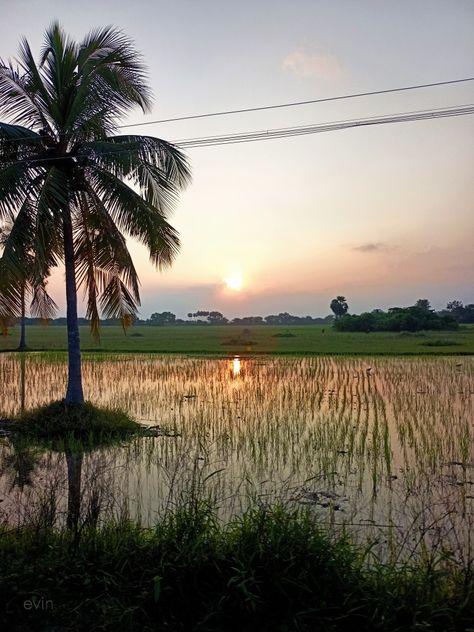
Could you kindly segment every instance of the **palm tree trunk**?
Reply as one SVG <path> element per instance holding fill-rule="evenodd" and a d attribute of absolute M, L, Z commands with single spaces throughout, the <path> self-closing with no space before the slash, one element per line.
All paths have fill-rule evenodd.
<path fill-rule="evenodd" d="M 21 290 L 21 307 L 20 330 L 20 340 L 18 350 L 22 352 L 25 351 L 26 347 L 25 324 L 26 326 L 25 317 L 25 286 L 23 283 Z"/>
<path fill-rule="evenodd" d="M 75 271 L 75 259 L 71 218 L 67 208 L 64 213 L 63 221 L 64 235 L 64 252 L 66 284 L 67 320 L 68 350 L 68 380 L 66 396 L 65 400 L 67 404 L 78 404 L 84 402 L 84 398 L 82 386 L 80 342 L 77 312 L 77 295 Z"/>

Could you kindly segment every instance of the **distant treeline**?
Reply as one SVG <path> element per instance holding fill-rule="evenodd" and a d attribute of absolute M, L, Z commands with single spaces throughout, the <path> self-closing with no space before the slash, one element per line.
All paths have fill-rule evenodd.
<path fill-rule="evenodd" d="M 336 313 L 325 317 L 297 316 L 286 312 L 265 316 L 247 316 L 230 320 L 218 311 L 200 311 L 187 313 L 188 319 L 177 318 L 171 311 L 155 312 L 147 319 L 134 319 L 133 325 L 152 326 L 238 325 L 242 326 L 269 325 L 333 325 L 339 331 L 407 331 L 456 329 L 459 324 L 474 323 L 474 304 L 463 305 L 461 301 L 455 300 L 448 303 L 445 309 L 437 312 L 433 309 L 427 299 L 420 299 L 411 307 L 393 307 L 385 311 L 378 309 L 358 315 L 348 314 L 348 305 L 343 296 L 333 300 L 330 308 Z M 106 319 L 101 321 L 102 326 L 112 326 L 121 325 L 120 319 Z M 66 326 L 66 317 L 48 320 L 48 324 Z M 36 318 L 26 318 L 26 324 L 40 324 L 40 320 Z M 85 318 L 78 318 L 79 325 L 89 325 L 90 321 Z"/>
<path fill-rule="evenodd" d="M 137 318 L 133 320 L 133 324 L 143 326 L 168 326 L 172 325 L 183 326 L 208 325 L 240 325 L 244 326 L 255 325 L 297 325 L 322 324 L 331 325 L 334 321 L 334 316 L 330 315 L 323 318 L 315 318 L 308 316 L 303 317 L 292 315 L 288 313 L 281 313 L 277 315 L 269 315 L 265 317 L 257 316 L 252 316 L 237 318 L 230 320 L 221 313 L 216 311 L 206 312 L 198 312 L 187 320 L 178 318 L 173 313 L 166 311 L 167 312 L 154 313 L 146 320 Z M 121 325 L 120 319 L 105 319 L 100 321 L 102 326 L 112 326 Z M 48 324 L 66 326 L 66 317 L 48 319 Z M 27 325 L 39 324 L 46 322 L 36 318 L 30 318 L 26 317 L 25 321 Z M 90 321 L 85 318 L 78 318 L 79 325 L 89 325 Z"/>
<path fill-rule="evenodd" d="M 382 331 L 392 331 L 396 332 L 405 331 L 438 330 L 451 330 L 459 327 L 459 323 L 452 314 L 437 313 L 433 310 L 423 308 L 416 305 L 404 308 L 393 307 L 387 311 L 377 310 L 356 315 L 346 314 L 336 319 L 333 327 L 339 331 L 363 332 Z"/>

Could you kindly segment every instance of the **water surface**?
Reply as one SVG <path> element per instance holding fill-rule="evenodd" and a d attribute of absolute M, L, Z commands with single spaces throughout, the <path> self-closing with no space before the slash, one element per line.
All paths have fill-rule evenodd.
<path fill-rule="evenodd" d="M 291 504 L 306 504 L 320 521 L 335 528 L 345 524 L 359 537 L 378 537 L 385 548 L 414 548 L 424 545 L 442 547 L 460 561 L 473 552 L 470 531 L 474 521 L 474 364 L 472 358 L 257 358 L 215 359 L 143 355 L 85 356 L 83 370 L 85 394 L 95 404 L 123 408 L 139 421 L 166 429 L 166 436 L 140 439 L 121 446 L 89 452 L 76 464 L 65 454 L 16 445 L 6 437 L 0 447 L 0 496 L 3 521 L 25 523 L 39 512 L 46 512 L 52 522 L 61 522 L 71 507 L 72 482 L 80 480 L 81 510 L 90 516 L 125 511 L 149 525 L 189 487 L 192 481 L 216 500 L 224 517 L 244 509 L 251 497 L 265 503 L 278 499 Z M 63 396 L 66 372 L 65 355 L 0 354 L 0 415 L 8 416 Z"/>

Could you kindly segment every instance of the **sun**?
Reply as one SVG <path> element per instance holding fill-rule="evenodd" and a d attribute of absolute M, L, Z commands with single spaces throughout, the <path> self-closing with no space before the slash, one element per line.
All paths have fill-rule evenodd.
<path fill-rule="evenodd" d="M 242 289 L 243 283 L 242 275 L 239 273 L 234 273 L 224 279 L 227 289 L 234 291 L 239 291 Z"/>

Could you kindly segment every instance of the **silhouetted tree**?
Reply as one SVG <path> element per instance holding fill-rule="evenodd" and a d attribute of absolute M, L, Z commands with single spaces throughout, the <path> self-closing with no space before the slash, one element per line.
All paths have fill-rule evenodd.
<path fill-rule="evenodd" d="M 338 296 L 330 302 L 330 308 L 335 315 L 336 319 L 346 314 L 348 310 L 348 304 L 344 296 Z"/>
<path fill-rule="evenodd" d="M 235 318 L 232 320 L 232 324 L 241 325 L 260 325 L 264 324 L 263 321 L 263 317 L 259 316 L 247 316 L 249 317 Z"/>
<path fill-rule="evenodd" d="M 386 312 L 380 310 L 369 313 L 363 313 L 359 315 L 350 315 L 346 314 L 336 319 L 334 326 L 338 331 L 362 331 L 366 332 L 375 331 L 405 331 L 438 330 L 456 329 L 458 325 L 455 319 L 449 315 L 438 314 L 431 310 L 428 311 L 415 305 L 404 308 L 397 307 L 391 308 Z"/>
<path fill-rule="evenodd" d="M 447 310 L 454 313 L 459 312 L 464 308 L 463 303 L 462 301 L 458 300 L 455 300 L 448 302 L 446 308 Z"/>
<path fill-rule="evenodd" d="M 474 323 L 474 304 L 469 304 L 464 306 L 462 301 L 458 300 L 454 300 L 447 303 L 447 308 L 446 308 L 449 314 L 455 318 L 457 322 L 464 324 L 470 324 Z"/>
<path fill-rule="evenodd" d="M 166 220 L 179 192 L 191 176 L 184 154 L 175 146 L 155 137 L 117 134 L 119 119 L 138 106 L 145 112 L 151 109 L 151 95 L 142 61 L 130 39 L 112 27 L 94 30 L 80 42 L 73 41 L 56 22 L 47 31 L 39 65 L 35 60 L 26 39 L 21 43 L 19 65 L 0 63 L 0 116 L 5 115 L 9 122 L 0 122 L 0 221 L 13 216 L 13 227 L 8 240 L 11 247 L 9 270 L 24 269 L 25 249 L 33 246 L 38 277 L 42 280 L 59 260 L 65 263 L 68 346 L 68 379 L 66 403 L 83 403 L 80 343 L 77 310 L 77 290 L 80 285 L 87 291 L 87 311 L 93 334 L 98 334 L 100 307 L 105 317 L 120 318 L 124 326 L 129 325 L 139 303 L 138 277 L 123 232 L 142 242 L 148 248 L 152 262 L 160 267 L 171 264 L 179 248 L 178 233 Z M 13 273 L 1 279 L 0 313 L 21 314 L 21 288 Z"/>
<path fill-rule="evenodd" d="M 152 325 L 171 325 L 175 323 L 176 319 L 176 315 L 168 311 L 160 313 L 152 313 L 148 322 Z"/>
<path fill-rule="evenodd" d="M 418 299 L 415 304 L 415 308 L 416 307 L 424 311 L 428 312 L 432 311 L 432 308 L 429 300 L 427 299 Z"/>
<path fill-rule="evenodd" d="M 207 318 L 210 324 L 226 324 L 228 321 L 221 312 L 217 311 L 210 311 Z"/>

